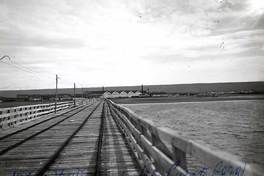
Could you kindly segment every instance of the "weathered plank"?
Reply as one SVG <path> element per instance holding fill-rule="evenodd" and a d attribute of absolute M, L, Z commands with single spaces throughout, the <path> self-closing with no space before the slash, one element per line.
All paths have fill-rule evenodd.
<path fill-rule="evenodd" d="M 90 107 L 72 116 L 68 119 L 48 130 L 29 140 L 17 147 L 0 156 L 1 169 L 0 170 L 3 175 L 12 173 L 14 172 L 35 171 L 44 164 L 47 160 L 54 152 L 76 128 L 76 127 L 80 125 L 83 120 L 87 115 L 87 113 L 93 109 L 93 107 Z M 10 142 L 10 144 L 14 144 L 13 138 L 22 139 L 32 134 L 40 130 L 36 127 L 41 127 L 38 126 L 22 132 L 10 137 L 10 138 L 5 139 L 5 143 L 0 143 L 1 148 L 3 147 L 2 144 L 5 144 L 5 148 L 6 146 L 6 142 Z M 54 123 L 55 123 L 59 119 L 54 119 L 55 122 L 51 121 L 41 125 L 41 126 L 45 127 Z M 20 156 L 19 157 L 15 159 L 16 156 Z M 62 116 L 60 119 L 64 117 L 66 116 Z"/>
<path fill-rule="evenodd" d="M 116 123 L 113 116 L 110 112 L 109 108 L 107 104 L 101 104 L 91 115 L 85 124 L 84 120 L 95 106 L 86 109 L 62 121 L 61 120 L 68 116 L 65 114 L 41 124 L 21 131 L 1 140 L 0 146 L 0 150 L 13 145 L 22 140 L 34 134 L 38 133 L 37 135 L 31 138 L 0 155 L 0 175 L 34 175 L 49 162 L 51 157 L 63 146 L 68 139 L 69 142 L 59 152 L 54 161 L 45 171 L 45 174 L 50 175 L 94 175 L 95 173 L 99 173 L 99 175 L 141 175 L 141 169 L 133 152 L 125 136 L 120 128 Z M 40 133 L 39 132 L 53 124 L 57 124 L 47 130 Z M 77 126 L 79 129 L 76 133 Z M 83 126 L 79 128 L 81 124 Z M 75 132 L 73 136 L 71 135 Z"/>

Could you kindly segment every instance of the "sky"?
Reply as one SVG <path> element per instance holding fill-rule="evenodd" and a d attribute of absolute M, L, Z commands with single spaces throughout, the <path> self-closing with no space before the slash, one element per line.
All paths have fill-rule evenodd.
<path fill-rule="evenodd" d="M 113 86 L 138 85 L 145 84 L 169 84 L 194 83 L 260 81 L 264 81 L 264 0 L 111 0 L 54 0 L 50 1 L 44 0 L 0 0 L 0 57 L 7 55 L 11 58 L 5 57 L 0 61 L 0 90 L 15 89 L 55 88 L 55 74 L 59 76 L 59 87 L 73 87 L 74 81 L 78 87 Z"/>

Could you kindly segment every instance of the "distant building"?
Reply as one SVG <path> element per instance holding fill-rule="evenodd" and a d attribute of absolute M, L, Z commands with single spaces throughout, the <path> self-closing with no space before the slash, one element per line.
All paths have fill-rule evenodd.
<path fill-rule="evenodd" d="M 104 97 L 102 98 L 112 98 L 112 93 L 108 91 L 104 92 L 102 96 Z"/>
<path fill-rule="evenodd" d="M 152 91 L 151 96 L 156 97 L 168 97 L 169 95 L 165 92 L 153 92 Z"/>
<path fill-rule="evenodd" d="M 120 96 L 120 95 L 118 91 L 114 91 L 113 93 L 112 91 L 112 97 L 110 98 L 119 98 Z"/>
<path fill-rule="evenodd" d="M 17 97 L 17 99 L 22 99 L 20 100 L 28 101 L 29 99 L 29 95 L 22 94 L 18 94 Z"/>
<path fill-rule="evenodd" d="M 133 97 L 135 94 L 135 92 L 131 91 L 130 90 L 127 94 L 129 98 Z"/>
<path fill-rule="evenodd" d="M 26 101 L 41 101 L 45 100 L 44 101 L 48 100 L 51 101 L 55 101 L 55 94 L 18 94 L 16 99 Z M 60 100 L 70 100 L 72 99 L 72 95 L 70 94 L 58 94 L 57 97 L 58 102 Z"/>
<path fill-rule="evenodd" d="M 43 99 L 40 97 L 31 97 L 30 96 L 29 101 L 41 101 Z"/>
<path fill-rule="evenodd" d="M 138 97 L 142 95 L 142 93 L 138 91 L 135 91 L 133 96 L 131 97 Z"/>
<path fill-rule="evenodd" d="M 104 93 L 104 91 L 86 91 L 85 93 L 84 91 L 84 96 L 87 98 L 98 98 L 102 97 L 102 96 Z"/>
<path fill-rule="evenodd" d="M 72 100 L 73 99 L 71 95 L 69 94 L 59 94 L 59 96 L 58 96 L 60 100 L 64 101 L 65 100 Z"/>
<path fill-rule="evenodd" d="M 142 95 L 143 94 L 139 91 L 128 91 L 124 90 L 122 91 L 107 91 L 103 93 L 102 97 L 105 98 L 125 98 L 138 97 Z"/>
<path fill-rule="evenodd" d="M 121 91 L 119 95 L 121 97 L 125 97 L 123 98 L 128 97 L 128 93 L 124 91 Z"/>

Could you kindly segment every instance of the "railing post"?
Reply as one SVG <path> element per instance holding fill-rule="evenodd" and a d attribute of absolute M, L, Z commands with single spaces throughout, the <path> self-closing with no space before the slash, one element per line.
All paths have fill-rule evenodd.
<path fill-rule="evenodd" d="M 183 151 L 177 148 L 176 149 L 173 145 L 173 152 L 174 156 L 173 157 L 174 161 L 178 163 L 178 165 L 186 171 L 188 171 L 186 156 L 186 153 Z"/>
<path fill-rule="evenodd" d="M 74 106 L 76 106 L 76 86 L 74 82 Z"/>
<path fill-rule="evenodd" d="M 57 111 L 57 94 L 58 80 L 58 75 L 56 73 L 56 86 L 55 99 L 55 114 Z"/>

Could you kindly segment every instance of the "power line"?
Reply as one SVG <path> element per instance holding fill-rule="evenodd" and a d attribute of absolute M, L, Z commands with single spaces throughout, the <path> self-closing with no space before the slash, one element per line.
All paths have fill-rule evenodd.
<path fill-rule="evenodd" d="M 10 60 L 12 59 L 7 55 L 5 55 L 1 57 L 0 60 L 2 60 L 6 58 L 8 58 Z"/>
<path fill-rule="evenodd" d="M 50 74 L 45 76 L 49 76 L 45 78 L 50 78 L 48 79 L 54 81 L 54 74 L 49 73 L 45 72 L 38 72 L 30 68 L 23 66 L 23 65 L 13 61 L 8 55 L 5 55 L 0 58 L 0 62 L 4 63 L 5 64 L 15 68 L 21 71 L 31 74 L 31 75 L 36 77 L 40 79 L 43 79 L 43 77 L 40 77 L 39 74 Z M 72 85 L 72 82 L 68 81 L 67 79 L 63 79 L 63 77 L 59 77 L 56 79 L 61 79 L 61 81 L 67 84 Z M 9 62 L 6 62 L 2 60 L 4 59 L 7 58 Z M 77 85 L 79 85 L 83 88 L 84 86 L 83 85 L 78 83 Z"/>
<path fill-rule="evenodd" d="M 23 66 L 20 64 L 16 63 L 13 61 L 11 61 L 15 67 L 20 67 L 25 70 L 31 72 L 33 73 L 31 74 L 41 74 L 41 72 L 39 72 L 33 71 L 33 70 Z M 62 80 L 60 81 L 63 82 L 68 85 L 68 84 L 71 85 L 72 85 L 73 82 L 69 81 L 66 79 L 65 80 L 63 75 L 57 78 Z M 46 73 L 44 74 L 50 74 L 48 75 L 53 81 L 54 77 L 54 74 L 44 72 Z M 82 84 L 78 83 L 76 84 L 81 86 L 79 87 L 84 87 Z"/>
<path fill-rule="evenodd" d="M 24 69 L 36 74 L 43 74 L 41 73 L 49 74 L 49 75 L 52 80 L 54 76 L 55 75 L 47 72 L 38 72 L 27 67 L 23 66 L 23 65 L 13 61 L 14 60 L 11 60 L 11 64 L 18 66 L 18 67 L 22 67 Z"/>
<path fill-rule="evenodd" d="M 14 67 L 20 70 L 28 73 L 35 74 L 34 72 L 30 71 L 16 65 L 2 61 L 1 62 L 3 63 Z"/>
<path fill-rule="evenodd" d="M 11 62 L 5 62 L 1 60 L 0 60 L 1 62 L 8 65 L 16 68 L 22 71 L 32 74 L 32 75 L 37 77 L 41 79 L 44 79 L 39 76 L 36 74 L 41 74 L 41 72 L 32 71 L 34 70 L 28 68 L 16 63 L 11 60 L 9 61 Z M 52 78 L 50 75 L 48 75 L 50 80 L 53 80 L 53 76 Z M 48 73 L 43 73 L 46 74 Z"/>
<path fill-rule="evenodd" d="M 34 74 L 41 74 L 41 72 L 36 72 L 36 71 L 31 69 L 31 68 L 26 67 L 21 64 L 14 61 L 7 55 L 5 55 L 1 57 L 0 60 L 2 62 L 6 64 L 10 65 L 19 69 L 26 72 Z M 49 73 L 45 72 L 45 74 L 49 74 L 51 79 L 53 79 L 54 74 Z M 9 62 L 4 62 L 3 60 L 4 58 L 8 58 Z M 43 71 L 42 73 L 44 73 Z"/>
<path fill-rule="evenodd" d="M 12 60 L 11 61 L 10 60 L 11 64 L 15 65 L 29 71 L 35 73 L 40 73 L 38 72 L 37 72 L 31 69 L 24 66 L 22 66 L 22 65 L 17 63 Z"/>
<path fill-rule="evenodd" d="M 21 68 L 21 65 L 20 67 L 12 61 L 10 57 L 7 55 L 5 55 L 1 57 L 0 60 L 1 62 L 6 64 L 11 65 L 23 71 L 30 72 L 31 72 L 33 71 Z M 4 58 L 8 58 L 10 62 L 4 62 L 3 59 L 6 59 Z"/>

